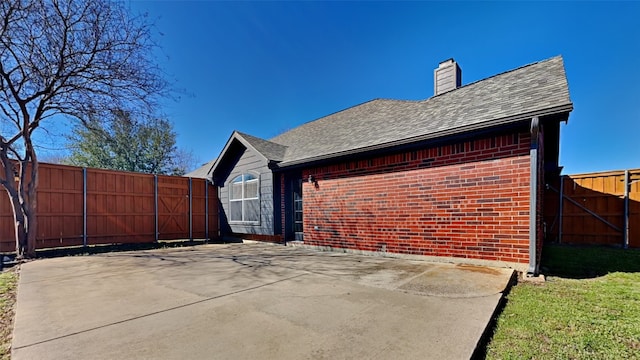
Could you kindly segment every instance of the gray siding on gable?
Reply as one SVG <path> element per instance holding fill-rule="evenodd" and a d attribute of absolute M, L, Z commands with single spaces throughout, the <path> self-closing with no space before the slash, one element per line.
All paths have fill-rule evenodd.
<path fill-rule="evenodd" d="M 221 230 L 241 234 L 274 235 L 274 222 L 273 211 L 274 207 L 273 198 L 273 176 L 272 171 L 268 168 L 266 160 L 258 154 L 249 149 L 242 149 L 237 162 L 233 166 L 224 182 L 224 185 L 219 188 L 219 195 L 222 208 L 221 221 Z M 254 175 L 259 175 L 260 183 L 260 224 L 245 224 L 231 223 L 228 221 L 229 205 L 229 185 L 232 180 L 243 173 L 250 173 Z"/>

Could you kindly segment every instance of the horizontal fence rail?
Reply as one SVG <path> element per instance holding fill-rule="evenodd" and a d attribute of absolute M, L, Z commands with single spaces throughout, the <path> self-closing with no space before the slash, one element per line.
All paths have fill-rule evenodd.
<path fill-rule="evenodd" d="M 640 248 L 640 169 L 625 170 L 560 176 L 555 182 L 547 184 L 548 191 L 545 196 L 545 221 L 547 225 L 547 239 L 561 243 L 579 244 L 610 245 L 634 248 Z"/>
<path fill-rule="evenodd" d="M 40 163 L 39 169 L 39 184 L 37 192 L 37 224 L 36 249 L 105 244 L 150 243 L 160 240 L 217 238 L 218 232 L 218 208 L 217 189 L 203 179 L 145 174 Z M 8 195 L 4 190 L 0 196 L 0 252 L 15 252 L 13 215 Z"/>

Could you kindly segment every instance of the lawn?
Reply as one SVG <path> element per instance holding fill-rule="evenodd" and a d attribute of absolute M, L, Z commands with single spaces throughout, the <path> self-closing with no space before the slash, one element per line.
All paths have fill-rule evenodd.
<path fill-rule="evenodd" d="M 14 309 L 16 291 L 18 275 L 17 268 L 11 268 L 4 271 L 0 272 L 0 359 L 5 360 L 10 359 L 11 337 L 13 327 Z"/>
<path fill-rule="evenodd" d="M 549 276 L 546 283 L 538 284 L 522 282 L 513 288 L 507 298 L 507 304 L 498 320 L 494 335 L 487 349 L 487 359 L 640 359 L 640 251 L 605 248 L 595 248 L 559 246 L 546 246 L 543 252 L 542 265 Z"/>

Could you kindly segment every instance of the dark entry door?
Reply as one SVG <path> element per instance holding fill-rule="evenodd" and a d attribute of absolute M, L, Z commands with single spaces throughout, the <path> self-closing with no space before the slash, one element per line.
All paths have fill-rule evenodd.
<path fill-rule="evenodd" d="M 302 184 L 302 179 L 298 178 L 293 180 L 292 188 L 293 200 L 293 211 L 292 213 L 293 217 L 292 221 L 293 225 L 294 236 L 294 240 L 299 241 L 303 241 L 303 207 Z"/>

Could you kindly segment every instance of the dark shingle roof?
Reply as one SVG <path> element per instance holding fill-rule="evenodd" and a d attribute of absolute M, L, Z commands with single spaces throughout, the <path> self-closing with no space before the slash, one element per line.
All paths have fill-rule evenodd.
<path fill-rule="evenodd" d="M 570 112 L 573 107 L 569 95 L 568 86 L 562 58 L 559 56 L 531 64 L 478 81 L 425 100 L 415 101 L 376 99 L 304 124 L 267 141 L 247 134 L 236 132 L 232 137 L 239 136 L 269 160 L 278 162 L 281 167 L 397 145 L 410 143 L 529 119 L 533 117 Z"/>
<path fill-rule="evenodd" d="M 506 123 L 518 121 L 534 116 L 570 111 L 572 107 L 562 57 L 557 57 L 535 63 L 482 80 L 422 101 L 373 100 L 302 125 L 272 139 L 272 142 L 287 146 L 287 151 L 280 165 L 283 166 L 380 147 L 409 142 Z"/>
<path fill-rule="evenodd" d="M 260 153 L 269 160 L 281 162 L 284 158 L 287 147 L 285 146 L 240 132 L 235 132 L 239 135 L 249 143 L 254 149 Z"/>
<path fill-rule="evenodd" d="M 192 174 L 208 178 L 212 177 L 217 168 L 223 160 L 225 153 L 236 144 L 242 144 L 241 146 L 247 148 L 251 148 L 260 154 L 268 161 L 281 162 L 284 158 L 287 147 L 270 141 L 269 141 L 250 135 L 236 131 L 234 131 L 222 151 L 222 154 L 217 158 L 206 164 L 202 167 L 193 171 L 194 172 L 184 175 L 189 176 Z"/>
<path fill-rule="evenodd" d="M 235 138 L 240 140 L 251 146 L 268 160 L 276 161 L 279 162 L 283 160 L 286 149 L 286 147 L 257 137 L 236 131 L 235 131 L 228 142 Z M 200 167 L 184 175 L 185 177 L 200 178 L 208 178 L 212 170 L 218 159 L 213 159 Z"/>
<path fill-rule="evenodd" d="M 207 178 L 212 167 L 216 160 L 217 159 L 213 159 L 200 167 L 192 171 L 187 173 L 184 175 L 185 177 L 200 178 Z"/>

